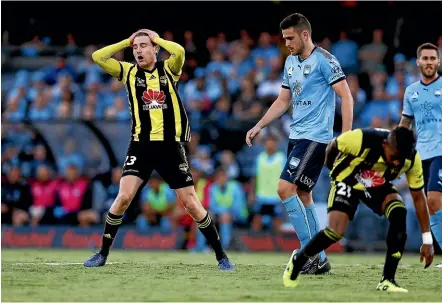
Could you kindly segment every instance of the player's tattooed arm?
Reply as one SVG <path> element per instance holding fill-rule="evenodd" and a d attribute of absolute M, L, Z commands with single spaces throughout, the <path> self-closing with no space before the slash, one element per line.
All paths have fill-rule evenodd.
<path fill-rule="evenodd" d="M 336 159 L 339 154 L 339 150 L 338 150 L 336 138 L 329 143 L 327 147 L 326 152 L 325 164 L 327 168 L 331 170 Z"/>
<path fill-rule="evenodd" d="M 400 121 L 399 126 L 403 126 L 408 128 L 410 129 L 412 125 L 413 121 L 413 117 L 411 116 L 406 115 L 402 115 L 402 117 Z"/>

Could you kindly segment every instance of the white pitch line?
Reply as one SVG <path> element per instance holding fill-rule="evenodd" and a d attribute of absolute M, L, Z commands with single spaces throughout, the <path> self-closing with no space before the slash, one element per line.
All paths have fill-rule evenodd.
<path fill-rule="evenodd" d="M 45 263 L 27 262 L 22 262 L 14 264 L 17 265 L 46 265 L 55 266 L 74 265 L 83 265 L 83 263 L 81 262 L 51 262 Z M 110 263 L 106 263 L 106 265 L 118 264 L 120 262 L 108 262 Z"/>

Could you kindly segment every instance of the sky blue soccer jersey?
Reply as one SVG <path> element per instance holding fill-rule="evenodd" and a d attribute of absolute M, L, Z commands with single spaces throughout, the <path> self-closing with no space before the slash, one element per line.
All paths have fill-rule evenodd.
<path fill-rule="evenodd" d="M 319 47 L 315 47 L 310 56 L 303 60 L 298 56 L 288 56 L 285 63 L 282 87 L 290 89 L 292 98 L 293 116 L 293 121 L 290 127 L 290 139 L 307 139 L 321 143 L 327 144 L 333 137 L 333 129 L 335 110 L 336 94 L 332 87 L 333 84 L 345 79 L 345 76 L 337 59 L 327 51 Z"/>
<path fill-rule="evenodd" d="M 420 154 L 423 161 L 437 156 L 442 156 L 442 77 L 439 76 L 435 81 L 427 85 L 419 81 L 412 84 L 407 87 L 405 92 L 403 106 L 403 115 L 414 118 L 414 123 L 417 135 L 417 142 L 416 147 Z"/>

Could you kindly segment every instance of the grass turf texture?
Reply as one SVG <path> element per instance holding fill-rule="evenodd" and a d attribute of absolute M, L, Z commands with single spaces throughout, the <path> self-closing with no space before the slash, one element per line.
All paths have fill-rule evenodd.
<path fill-rule="evenodd" d="M 290 254 L 272 253 L 230 253 L 229 255 L 236 265 L 236 273 L 218 272 L 213 254 L 202 254 L 175 252 L 112 251 L 106 266 L 99 268 L 85 268 L 80 264 L 91 255 L 91 251 L 45 250 L 24 250 L 2 249 L 2 301 L 41 302 L 56 301 L 75 302 L 186 301 L 349 301 L 412 301 L 416 302 L 433 301 L 440 301 L 442 297 L 442 271 L 433 267 L 424 270 L 417 255 L 405 255 L 400 264 L 397 276 L 398 283 L 409 290 L 409 294 L 391 294 L 380 292 L 375 290 L 382 273 L 383 255 L 344 254 L 328 256 L 333 268 L 332 274 L 323 276 L 302 276 L 297 289 L 285 289 L 282 285 L 282 274 Z M 440 261 L 441 257 L 437 256 L 434 261 Z"/>

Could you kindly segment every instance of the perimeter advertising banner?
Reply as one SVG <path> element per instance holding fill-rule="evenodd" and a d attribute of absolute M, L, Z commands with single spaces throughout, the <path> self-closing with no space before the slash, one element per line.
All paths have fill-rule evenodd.
<path fill-rule="evenodd" d="M 2 226 L 2 248 L 55 248 L 78 249 L 91 249 L 101 247 L 102 228 L 55 227 L 18 227 Z M 156 250 L 174 250 L 179 249 L 184 238 L 183 230 L 175 230 L 169 233 L 163 233 L 158 231 L 154 231 L 147 233 L 142 233 L 132 228 L 121 228 L 118 233 L 113 246 L 114 249 L 133 249 Z M 278 251 L 291 251 L 301 246 L 295 234 L 287 234 L 277 235 L 269 233 L 256 233 L 248 231 L 239 230 L 235 230 L 232 239 L 230 248 L 234 250 L 245 251 L 259 251 L 263 252 Z M 339 244 L 335 244 L 328 251 L 341 252 L 345 249 Z"/>

